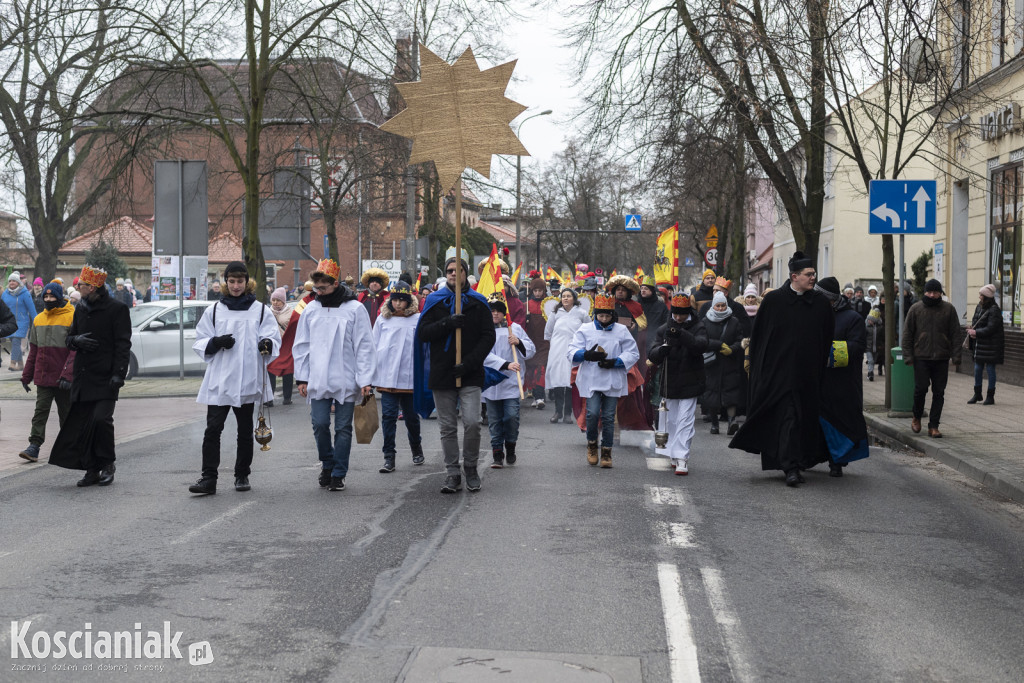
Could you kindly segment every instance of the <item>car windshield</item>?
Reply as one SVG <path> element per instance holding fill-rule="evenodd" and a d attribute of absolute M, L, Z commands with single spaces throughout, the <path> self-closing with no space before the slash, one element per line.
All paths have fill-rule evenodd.
<path fill-rule="evenodd" d="M 158 313 L 167 309 L 163 306 L 143 304 L 130 309 L 130 319 L 132 327 L 136 327 L 151 318 Z"/>

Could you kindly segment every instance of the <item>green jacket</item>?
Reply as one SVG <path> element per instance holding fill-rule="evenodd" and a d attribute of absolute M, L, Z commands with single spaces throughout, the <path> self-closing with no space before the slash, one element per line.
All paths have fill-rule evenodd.
<path fill-rule="evenodd" d="M 920 301 L 912 305 L 906 315 L 901 344 L 905 362 L 909 364 L 916 360 L 936 360 L 947 361 L 952 359 L 955 364 L 959 365 L 961 361 L 961 328 L 958 315 L 952 304 L 941 300 L 934 306 L 926 306 L 924 302 Z"/>

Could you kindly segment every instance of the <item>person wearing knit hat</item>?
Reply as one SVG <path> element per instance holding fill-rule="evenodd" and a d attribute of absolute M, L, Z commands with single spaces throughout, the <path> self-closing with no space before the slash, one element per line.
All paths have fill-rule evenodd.
<path fill-rule="evenodd" d="M 760 301 L 757 286 L 750 282 L 745 288 L 741 298 L 737 297 L 736 301 L 742 305 L 748 316 L 752 321 L 756 316 Z"/>
<path fill-rule="evenodd" d="M 658 425 L 658 431 L 668 432 L 668 443 L 662 453 L 672 461 L 676 475 L 687 475 L 692 441 L 695 434 L 695 420 L 698 399 L 703 395 L 706 386 L 704 354 L 708 349 L 708 336 L 705 327 L 691 309 L 689 295 L 680 291 L 671 298 L 671 317 L 657 329 L 649 360 L 660 369 L 656 375 L 657 383 L 668 412 L 658 412 L 659 418 L 666 422 Z"/>
<path fill-rule="evenodd" d="M 669 311 L 659 294 L 654 277 L 649 275 L 644 277 L 639 288 L 639 300 L 649 332 L 647 336 L 647 351 L 653 346 L 657 330 L 669 320 Z"/>
<path fill-rule="evenodd" d="M 547 298 L 547 284 L 538 276 L 531 279 L 528 285 L 528 298 L 525 310 L 525 323 L 521 325 L 530 339 L 534 341 L 536 351 L 523 378 L 525 391 L 532 394 L 535 408 L 542 411 L 545 407 L 545 375 L 548 359 L 549 341 L 543 338 L 547 317 L 543 306 Z M 555 297 L 550 297 L 552 301 L 556 301 Z"/>
<path fill-rule="evenodd" d="M 37 315 L 44 310 L 43 299 L 43 283 L 42 278 L 38 277 L 33 280 L 31 292 L 36 314 Z"/>
<path fill-rule="evenodd" d="M 804 482 L 800 469 L 806 469 L 821 461 L 820 444 L 820 386 L 830 352 L 834 330 L 834 314 L 829 300 L 814 289 L 817 275 L 813 259 L 797 250 L 789 261 L 789 280 L 777 289 L 764 294 L 753 328 L 749 343 L 751 365 L 746 419 L 730 443 L 730 447 L 761 455 L 761 470 L 783 470 L 787 486 L 795 487 Z"/>
<path fill-rule="evenodd" d="M 125 280 L 121 278 L 117 278 L 115 281 L 115 290 L 113 293 L 114 298 L 130 308 L 134 305 L 134 298 L 129 290 L 125 287 Z"/>
<path fill-rule="evenodd" d="M 925 285 L 923 298 L 909 307 L 903 324 L 901 344 L 905 364 L 913 366 L 915 387 L 911 427 L 913 432 L 920 433 L 925 399 L 930 387 L 933 394 L 929 413 L 928 432 L 930 438 L 942 438 L 939 428 L 950 361 L 957 367 L 961 364 L 962 345 L 957 341 L 960 337 L 959 317 L 953 305 L 942 299 L 943 290 L 941 282 L 931 278 Z"/>
<path fill-rule="evenodd" d="M 28 344 L 27 339 L 32 320 L 37 315 L 36 306 L 31 293 L 22 283 L 20 274 L 16 270 L 8 277 L 8 285 L 0 298 L 17 320 L 17 329 L 4 340 L 4 345 L 9 347 L 10 359 L 9 371 L 19 371 L 24 369 L 24 363 L 23 359 L 27 351 Z"/>
<path fill-rule="evenodd" d="M 495 331 L 495 341 L 484 362 L 486 367 L 506 375 L 502 381 L 485 389 L 482 394 L 487 409 L 493 461 L 491 467 L 495 469 L 502 469 L 506 461 L 510 466 L 517 462 L 516 448 L 519 434 L 520 412 L 520 396 L 516 373 L 525 373 L 526 361 L 534 357 L 536 347 L 521 325 L 507 319 L 507 307 L 503 298 L 497 292 L 488 300 Z"/>
<path fill-rule="evenodd" d="M 376 349 L 377 363 L 373 383 L 382 398 L 381 424 L 383 436 L 384 465 L 379 469 L 380 474 L 395 472 L 397 452 L 396 442 L 398 417 L 401 412 L 406 429 L 413 465 L 422 465 L 425 460 L 422 445 L 420 418 L 415 409 L 413 392 L 414 384 L 414 364 L 413 357 L 416 347 L 415 333 L 420 317 L 418 299 L 411 285 L 405 281 L 399 281 L 392 289 L 388 300 L 381 310 L 381 315 L 373 329 L 373 345 Z"/>
<path fill-rule="evenodd" d="M 210 495 L 216 493 L 221 453 L 221 437 L 229 412 L 234 414 L 237 428 L 236 453 L 234 468 L 234 489 L 239 492 L 252 490 L 249 479 L 253 457 L 253 420 L 255 404 L 272 401 L 273 393 L 267 378 L 267 365 L 279 355 L 281 346 L 279 326 L 272 310 L 257 299 L 250 286 L 251 282 L 244 263 L 235 261 L 228 264 L 223 273 L 225 289 L 221 298 L 205 310 L 197 326 L 193 350 L 207 365 L 196 402 L 207 405 L 207 419 L 202 445 L 202 466 L 200 479 L 188 488 L 190 493 Z"/>
<path fill-rule="evenodd" d="M 282 341 L 279 355 L 267 367 L 270 378 L 272 396 L 276 391 L 276 381 L 279 376 L 282 380 L 282 396 L 284 405 L 291 405 L 294 373 L 294 362 L 291 351 L 294 340 L 294 334 L 295 326 L 291 325 L 295 306 L 287 303 L 287 290 L 283 287 L 279 287 L 270 294 L 270 306 L 278 323 Z M 272 407 L 275 403 L 272 399 L 264 405 Z"/>
<path fill-rule="evenodd" d="M 972 405 L 980 402 L 983 376 L 987 371 L 988 379 L 988 389 L 983 405 L 993 405 L 996 381 L 996 365 L 1004 363 L 1004 326 L 1001 309 L 995 299 L 996 289 L 993 284 L 986 284 L 979 289 L 979 302 L 974 313 L 971 324 L 966 327 L 970 348 L 974 361 L 974 396 L 967 402 Z"/>
<path fill-rule="evenodd" d="M 580 397 L 586 401 L 587 460 L 590 465 L 611 468 L 615 417 L 619 398 L 629 395 L 628 371 L 639 361 L 640 355 L 636 342 L 626 327 L 614 321 L 616 300 L 610 294 L 598 294 L 595 303 L 595 319 L 593 323 L 580 326 L 569 346 L 568 355 L 573 365 L 579 367 L 575 381 Z M 601 440 L 600 462 L 598 458 L 598 429 L 599 423 Z"/>
<path fill-rule="evenodd" d="M 816 289 L 830 299 L 835 314 L 831 348 L 821 387 L 820 423 L 824 432 L 821 459 L 829 463 L 830 477 L 842 477 L 844 468 L 851 462 L 868 457 L 869 453 L 866 423 L 863 414 L 863 361 L 867 345 L 867 331 L 864 321 L 845 294 L 840 294 L 838 279 L 827 276 L 816 284 Z"/>
<path fill-rule="evenodd" d="M 351 451 L 354 409 L 357 401 L 363 402 L 373 395 L 372 385 L 377 363 L 369 314 L 351 291 L 340 282 L 340 267 L 331 259 L 322 259 L 311 276 L 318 296 L 304 310 L 299 319 L 293 349 L 296 382 L 300 394 L 309 401 L 313 434 L 320 462 L 319 485 L 333 492 L 345 490 Z M 332 410 L 334 415 L 334 429 L 330 429 Z"/>
<path fill-rule="evenodd" d="M 72 352 L 66 345 L 66 338 L 71 326 L 75 309 L 65 298 L 60 284 L 52 282 L 43 287 L 44 311 L 36 316 L 29 334 L 30 350 L 21 378 L 22 385 L 27 393 L 31 391 L 30 384 L 36 384 L 36 400 L 27 447 L 19 453 L 20 457 L 30 462 L 37 462 L 41 446 L 44 442 L 46 425 L 52 405 L 56 402 L 59 424 L 63 425 L 70 410 L 70 389 L 73 362 L 67 362 Z"/>
<path fill-rule="evenodd" d="M 427 298 L 416 332 L 417 349 L 415 354 L 414 398 L 417 412 L 426 418 L 436 405 L 446 474 L 440 493 L 451 494 L 461 490 L 464 472 L 468 491 L 480 491 L 481 483 L 478 468 L 480 440 L 480 411 L 482 391 L 487 379 L 487 369 L 483 364 L 494 343 L 496 334 L 486 299 L 467 285 L 467 262 L 463 258 L 456 261 L 454 249 L 445 264 L 445 283 Z M 457 423 L 459 402 L 464 430 L 461 468 Z M 457 333 L 461 338 L 461 357 L 457 359 Z M 455 313 L 457 300 L 461 312 Z"/>
<path fill-rule="evenodd" d="M 70 327 L 65 338 L 65 346 L 75 352 L 70 390 L 71 407 L 51 450 L 49 462 L 65 468 L 85 470 L 85 476 L 76 483 L 79 487 L 111 485 L 116 469 L 115 437 L 113 416 L 120 389 L 124 384 L 129 368 L 132 328 L 128 307 L 112 297 L 105 286 L 107 273 L 101 269 L 86 265 L 80 273 L 78 287 L 83 301 L 74 311 Z"/>
<path fill-rule="evenodd" d="M 735 315 L 724 292 L 716 291 L 710 308 L 702 319 L 708 338 L 708 349 L 706 355 L 706 387 L 700 401 L 703 412 L 711 418 L 710 434 L 719 435 L 719 419 L 724 416 L 728 421 L 728 435 L 734 435 L 739 427 L 735 420 L 744 397 L 743 367 L 744 363 L 742 342 L 744 338 L 740 324 Z"/>
<path fill-rule="evenodd" d="M 726 302 L 740 326 L 741 332 L 745 338 L 749 337 L 752 329 L 752 321 L 749 317 L 743 304 L 729 298 L 732 282 L 724 277 L 716 277 L 713 287 L 712 300 L 714 297 L 714 293 L 722 293 L 726 298 Z M 713 303 L 709 301 L 702 304 L 696 310 L 698 315 L 702 320 L 706 317 Z"/>
<path fill-rule="evenodd" d="M 717 277 L 714 270 L 708 268 L 703 272 L 701 282 L 690 290 L 690 296 L 691 304 L 694 311 L 699 315 L 704 306 L 710 302 L 714 294 L 714 287 Z"/>

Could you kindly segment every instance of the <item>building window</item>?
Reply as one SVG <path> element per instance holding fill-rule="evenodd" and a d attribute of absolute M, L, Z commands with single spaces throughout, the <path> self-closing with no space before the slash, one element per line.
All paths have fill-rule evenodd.
<path fill-rule="evenodd" d="M 971 27 L 970 23 L 971 9 L 970 0 L 955 0 L 953 15 L 954 26 L 953 31 L 954 87 L 963 88 L 970 82 L 970 55 L 971 47 L 970 43 Z"/>
<path fill-rule="evenodd" d="M 1020 318 L 1017 309 L 1018 292 L 1015 286 L 1020 260 L 1021 219 L 1024 208 L 1022 193 L 1024 186 L 1024 166 L 1017 164 L 993 170 L 991 177 L 991 224 L 988 272 L 988 281 L 994 285 L 996 290 L 996 301 L 1003 312 L 1005 322 L 1011 323 L 1016 327 L 1020 327 Z"/>

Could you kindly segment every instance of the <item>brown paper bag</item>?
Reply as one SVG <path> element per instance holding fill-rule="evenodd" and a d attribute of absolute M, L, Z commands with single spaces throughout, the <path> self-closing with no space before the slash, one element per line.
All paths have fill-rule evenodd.
<path fill-rule="evenodd" d="M 362 402 L 354 407 L 353 422 L 356 439 L 356 444 L 370 444 L 379 427 L 379 422 L 375 395 L 371 394 L 370 396 L 364 398 Z"/>

